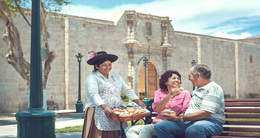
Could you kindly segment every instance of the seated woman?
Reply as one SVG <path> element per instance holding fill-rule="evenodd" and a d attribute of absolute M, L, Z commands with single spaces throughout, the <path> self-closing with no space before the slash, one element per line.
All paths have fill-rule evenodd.
<path fill-rule="evenodd" d="M 189 102 L 191 98 L 191 93 L 186 90 L 184 90 L 180 88 L 181 80 L 181 76 L 178 71 L 168 70 L 163 74 L 161 75 L 161 79 L 159 81 L 160 90 L 155 91 L 154 102 L 152 105 L 153 110 L 158 113 L 152 124 L 142 125 L 130 126 L 125 129 L 126 137 L 129 138 L 148 138 L 155 134 L 154 128 L 154 124 L 160 121 L 162 121 L 166 120 L 166 119 L 162 117 L 161 112 L 162 111 L 166 109 L 170 109 L 168 110 L 176 112 L 176 116 L 183 116 L 189 104 Z"/>

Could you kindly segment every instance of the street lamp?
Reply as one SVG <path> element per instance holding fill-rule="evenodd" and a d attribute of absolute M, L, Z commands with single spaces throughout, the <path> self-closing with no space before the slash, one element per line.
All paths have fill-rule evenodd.
<path fill-rule="evenodd" d="M 138 65 L 141 60 L 142 59 L 143 59 L 145 70 L 145 99 L 144 97 L 143 102 L 146 106 L 148 109 L 149 103 L 147 96 L 147 76 L 146 78 L 147 74 L 146 72 L 148 60 L 149 59 L 145 56 L 144 56 L 140 58 L 138 62 Z"/>
<path fill-rule="evenodd" d="M 196 61 L 194 60 L 192 60 L 191 65 L 192 63 L 192 67 L 196 65 Z M 193 86 L 193 91 L 195 88 L 195 86 Z"/>
<path fill-rule="evenodd" d="M 17 122 L 17 138 L 56 138 L 55 131 L 55 127 L 56 113 L 51 111 L 46 111 L 43 107 L 43 100 L 42 77 L 42 73 L 41 50 L 41 21 L 40 6 L 41 0 L 32 0 L 32 8 L 31 13 L 32 11 L 31 22 L 31 42 L 30 75 L 30 97 L 29 106 L 28 110 L 19 112 L 15 115 Z"/>
<path fill-rule="evenodd" d="M 146 57 L 144 57 L 143 62 L 144 60 L 145 74 L 145 99 L 144 97 L 143 101 L 146 106 L 147 107 L 148 107 L 148 103 L 147 92 L 147 66 L 148 58 Z"/>
<path fill-rule="evenodd" d="M 76 104 L 76 112 L 78 113 L 82 113 L 83 111 L 83 105 L 81 99 L 81 65 L 80 67 L 81 63 L 80 65 L 81 59 L 83 57 L 80 52 L 79 54 L 78 52 L 78 56 L 77 54 L 76 56 L 79 63 L 79 78 L 78 93 L 78 100 Z"/>

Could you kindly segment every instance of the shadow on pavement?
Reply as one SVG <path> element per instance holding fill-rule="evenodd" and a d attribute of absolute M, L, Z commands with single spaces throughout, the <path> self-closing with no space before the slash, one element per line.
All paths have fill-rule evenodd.
<path fill-rule="evenodd" d="M 15 120 L 0 120 L 0 126 L 9 125 L 17 124 L 17 121 Z"/>

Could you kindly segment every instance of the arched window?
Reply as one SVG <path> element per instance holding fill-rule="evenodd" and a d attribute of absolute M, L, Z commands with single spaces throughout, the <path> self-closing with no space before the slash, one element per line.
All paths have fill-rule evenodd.
<path fill-rule="evenodd" d="M 148 36 L 152 36 L 152 27 L 150 22 L 147 22 L 146 25 L 146 35 Z"/>

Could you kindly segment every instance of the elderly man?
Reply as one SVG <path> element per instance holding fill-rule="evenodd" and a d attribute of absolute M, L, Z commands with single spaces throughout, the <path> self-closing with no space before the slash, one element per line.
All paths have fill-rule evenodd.
<path fill-rule="evenodd" d="M 225 121 L 224 109 L 225 107 L 224 96 L 222 88 L 217 84 L 213 81 L 210 80 L 211 76 L 211 72 L 207 65 L 200 64 L 192 67 L 189 71 L 189 79 L 196 88 L 192 93 L 192 98 L 189 104 L 189 106 L 185 113 L 185 115 L 180 117 L 168 115 L 162 116 L 169 121 L 164 121 L 156 123 L 154 127 L 156 134 L 158 138 L 165 138 L 169 137 L 173 138 L 174 136 L 183 135 L 187 138 L 205 138 L 208 136 L 219 135 L 222 133 L 223 129 L 222 125 Z"/>

